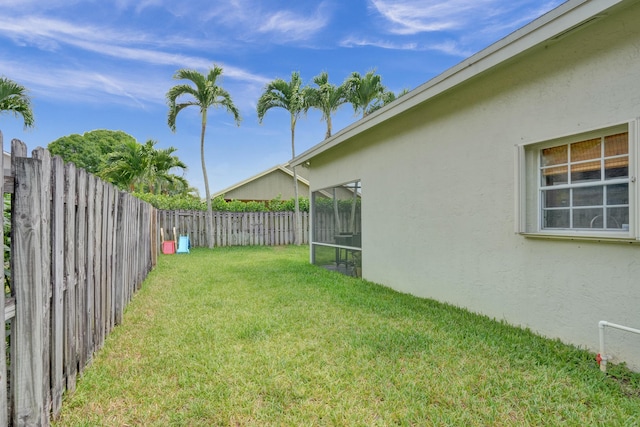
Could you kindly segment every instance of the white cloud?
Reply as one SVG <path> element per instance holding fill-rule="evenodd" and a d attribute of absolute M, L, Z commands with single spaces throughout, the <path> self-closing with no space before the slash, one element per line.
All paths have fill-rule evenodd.
<path fill-rule="evenodd" d="M 134 75 L 123 73 L 105 71 L 101 72 L 86 68 L 57 66 L 45 67 L 41 64 L 13 61 L 0 61 L 0 68 L 12 70 L 12 79 L 29 88 L 34 98 L 62 99 L 66 101 L 80 101 L 92 103 L 114 103 L 125 104 L 141 107 L 148 103 L 164 103 L 164 94 L 170 82 L 169 78 L 161 79 L 146 75 Z"/>
<path fill-rule="evenodd" d="M 14 9 L 14 13 L 23 13 L 34 10 L 37 10 L 41 12 L 44 10 L 50 10 L 62 7 L 67 7 L 84 0 L 49 0 L 45 1 L 39 0 L 0 0 L 0 9 Z"/>
<path fill-rule="evenodd" d="M 381 15 L 391 25 L 385 30 L 393 34 L 406 35 L 439 31 L 454 31 L 463 29 L 472 30 L 476 28 L 490 30 L 490 26 L 499 26 L 503 28 L 514 29 L 531 20 L 543 13 L 560 4 L 564 0 L 550 0 L 542 4 L 535 0 L 523 0 L 506 2 L 501 0 L 369 0 L 372 9 Z M 510 14 L 515 10 L 519 10 L 519 14 L 515 16 Z M 521 14 L 528 9 L 531 13 Z"/>
<path fill-rule="evenodd" d="M 421 50 L 418 45 L 419 44 L 413 42 L 409 43 L 396 43 L 386 40 L 372 40 L 364 38 L 352 37 L 348 37 L 340 42 L 340 47 L 359 47 L 368 46 L 375 47 L 383 49 L 400 50 Z"/>
<path fill-rule="evenodd" d="M 467 57 L 474 53 L 457 42 L 452 40 L 435 43 L 422 44 L 415 42 L 396 42 L 385 40 L 372 40 L 364 38 L 350 37 L 340 42 L 340 46 L 349 48 L 354 47 L 360 47 L 369 46 L 384 49 L 418 51 L 422 52 L 427 51 L 434 51 L 444 53 L 448 55 L 463 57 Z"/>
<path fill-rule="evenodd" d="M 188 39 L 173 39 L 157 42 L 149 35 L 139 32 L 129 32 L 107 28 L 75 25 L 69 22 L 36 17 L 32 17 L 21 20 L 12 21 L 0 17 L 0 33 L 19 43 L 28 43 L 46 50 L 58 50 L 62 44 L 76 47 L 86 51 L 120 59 L 158 65 L 169 65 L 177 67 L 186 67 L 198 69 L 207 69 L 213 65 L 214 60 L 157 50 L 135 47 L 135 45 L 159 44 L 177 51 L 186 45 L 193 45 L 202 46 L 202 42 Z M 228 65 L 219 64 L 225 71 L 224 75 L 230 78 L 246 81 L 252 83 L 265 84 L 269 79 L 242 69 Z"/>
<path fill-rule="evenodd" d="M 311 16 L 307 16 L 289 11 L 279 11 L 267 16 L 264 23 L 257 30 L 262 33 L 277 33 L 280 37 L 284 37 L 288 40 L 303 40 L 308 39 L 327 25 L 328 21 L 328 17 L 321 12 L 320 8 Z"/>
<path fill-rule="evenodd" d="M 385 0 L 370 0 L 372 7 L 392 24 L 387 30 L 392 33 L 404 35 L 425 32 L 440 31 L 461 28 L 469 11 L 469 9 L 481 6 L 492 0 L 450 0 L 446 2 L 435 0 L 403 0 L 399 1 Z"/>

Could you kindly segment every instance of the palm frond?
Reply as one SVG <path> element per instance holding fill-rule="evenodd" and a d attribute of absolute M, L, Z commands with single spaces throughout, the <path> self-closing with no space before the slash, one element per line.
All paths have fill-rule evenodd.
<path fill-rule="evenodd" d="M 0 113 L 5 112 L 12 114 L 17 117 L 22 116 L 25 128 L 32 127 L 34 124 L 34 118 L 31 106 L 31 102 L 26 89 L 21 85 L 5 77 L 0 77 Z"/>

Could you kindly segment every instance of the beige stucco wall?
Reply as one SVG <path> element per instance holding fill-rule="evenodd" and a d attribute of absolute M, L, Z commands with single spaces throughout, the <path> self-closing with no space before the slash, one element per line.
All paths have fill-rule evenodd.
<path fill-rule="evenodd" d="M 362 179 L 363 269 L 364 278 L 410 293 L 458 305 L 596 351 L 598 346 L 598 321 L 606 320 L 640 329 L 640 244 L 540 239 L 515 234 L 515 145 L 549 139 L 631 120 L 640 115 L 640 3 L 607 17 L 546 47 L 542 47 L 479 77 L 311 159 L 310 178 L 313 190 L 356 179 Z M 608 353 L 640 370 L 640 336 L 608 329 L 607 334 Z"/>

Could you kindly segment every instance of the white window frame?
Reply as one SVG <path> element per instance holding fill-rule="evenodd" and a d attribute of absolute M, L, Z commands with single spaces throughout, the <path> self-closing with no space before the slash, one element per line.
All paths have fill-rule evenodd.
<path fill-rule="evenodd" d="M 640 118 L 629 121 L 613 125 L 599 127 L 592 130 L 546 140 L 516 145 L 515 156 L 515 188 L 516 192 L 515 217 L 515 232 L 526 236 L 539 237 L 618 241 L 629 242 L 640 242 L 640 229 L 639 225 L 640 215 L 637 208 L 637 201 L 640 200 L 639 187 L 636 182 L 639 175 L 638 162 L 640 126 Z M 548 229 L 543 228 L 540 165 L 540 154 L 543 149 L 572 143 L 621 132 L 628 132 L 629 152 L 629 225 L 628 229 L 613 230 L 609 229 Z"/>

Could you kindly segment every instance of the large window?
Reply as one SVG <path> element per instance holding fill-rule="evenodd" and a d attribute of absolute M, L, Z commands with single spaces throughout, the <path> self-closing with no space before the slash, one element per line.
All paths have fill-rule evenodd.
<path fill-rule="evenodd" d="M 361 189 L 360 181 L 355 181 L 344 184 L 312 192 L 312 262 L 317 265 L 346 274 L 361 277 L 362 262 Z"/>
<path fill-rule="evenodd" d="M 528 233 L 621 238 L 628 238 L 634 234 L 634 165 L 632 153 L 635 148 L 633 126 L 626 124 L 579 135 L 519 147 L 519 211 L 519 222 L 518 231 Z"/>
<path fill-rule="evenodd" d="M 628 131 L 542 149 L 540 153 L 540 186 L 542 205 L 542 229 L 628 229 L 629 219 L 629 156 Z"/>

